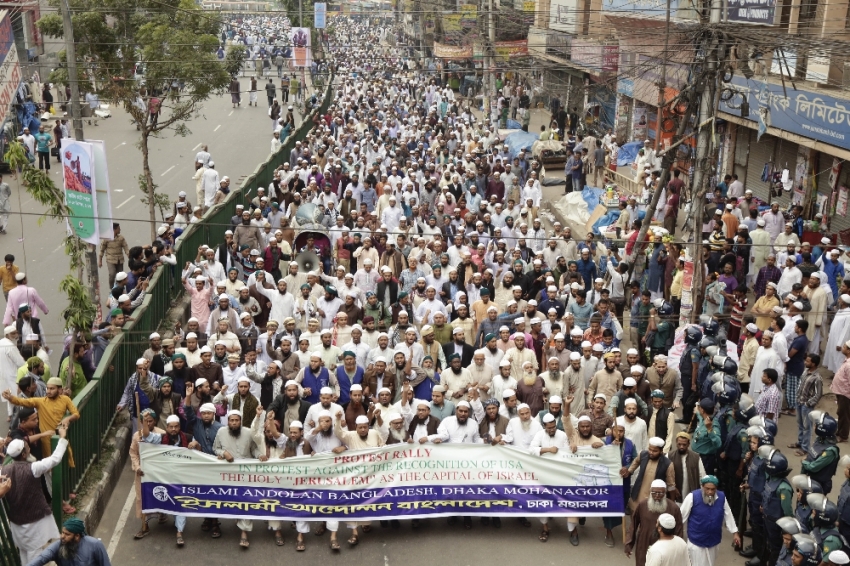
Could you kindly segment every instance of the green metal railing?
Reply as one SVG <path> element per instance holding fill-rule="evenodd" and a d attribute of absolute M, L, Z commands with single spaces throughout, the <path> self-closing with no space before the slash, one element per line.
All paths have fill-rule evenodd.
<path fill-rule="evenodd" d="M 148 341 L 148 334 L 158 328 L 177 298 L 183 293 L 180 274 L 186 261 L 194 261 L 199 245 L 224 241 L 224 236 L 242 194 L 255 194 L 258 187 L 267 187 L 271 182 L 275 169 L 286 161 L 296 141 L 303 141 L 313 126 L 312 118 L 318 113 L 324 114 L 332 101 L 333 85 L 332 79 L 325 92 L 322 104 L 312 115 L 306 116 L 301 125 L 285 139 L 280 149 L 259 165 L 245 180 L 239 190 L 233 192 L 225 202 L 209 210 L 200 222 L 190 225 L 177 241 L 173 252 L 177 259 L 176 266 L 164 266 L 153 274 L 143 303 L 133 312 L 133 320 L 125 325 L 123 333 L 110 341 L 91 381 L 73 400 L 81 416 L 69 429 L 68 439 L 73 452 L 75 467 L 70 467 L 68 456 L 54 469 L 52 477 L 54 517 L 59 525 L 63 521 L 62 502 L 79 488 L 92 464 L 96 463 L 102 451 L 104 439 L 113 423 L 118 405 L 129 377 L 135 370 L 135 363 Z M 8 531 L 5 515 L 0 512 L 0 536 Z M 0 560 L 6 560 L 5 548 L 0 542 Z M 17 562 L 0 562 L 0 566 L 17 565 Z M 59 439 L 55 435 L 52 440 L 54 449 Z M 12 540 L 2 535 L 3 540 Z"/>
<path fill-rule="evenodd" d="M 7 513 L 7 504 L 4 500 L 0 500 L 0 566 L 21 566 L 20 557 L 19 553 L 13 541 Z"/>

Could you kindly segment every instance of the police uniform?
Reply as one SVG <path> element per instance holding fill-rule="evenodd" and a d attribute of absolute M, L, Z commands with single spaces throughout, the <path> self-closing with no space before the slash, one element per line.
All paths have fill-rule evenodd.
<path fill-rule="evenodd" d="M 850 540 L 850 480 L 845 480 L 841 487 L 837 503 L 838 513 L 839 513 L 838 526 L 839 533 L 846 539 Z"/>
<path fill-rule="evenodd" d="M 836 472 L 840 457 L 840 449 L 836 446 L 834 437 L 818 437 L 810 448 L 805 460 L 802 463 L 802 472 L 807 475 L 813 480 L 819 482 L 823 489 L 823 493 L 827 496 L 830 492 L 832 487 L 832 479 Z"/>
<path fill-rule="evenodd" d="M 783 477 L 777 477 L 767 476 L 762 494 L 762 506 L 764 517 L 765 548 L 761 561 L 764 565 L 775 564 L 778 559 L 783 541 L 782 531 L 775 521 L 783 517 L 790 517 L 794 515 L 792 504 L 794 494 L 793 489 L 788 480 Z"/>
<path fill-rule="evenodd" d="M 730 507 L 734 516 L 739 517 L 741 510 L 742 500 L 740 488 L 741 480 L 736 474 L 743 457 L 749 449 L 749 441 L 746 424 L 736 421 L 727 433 L 720 451 L 725 457 L 720 460 L 720 482 L 728 496 Z"/>

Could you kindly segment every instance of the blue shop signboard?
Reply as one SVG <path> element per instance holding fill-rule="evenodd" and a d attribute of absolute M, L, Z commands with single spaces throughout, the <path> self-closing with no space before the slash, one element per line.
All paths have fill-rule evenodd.
<path fill-rule="evenodd" d="M 790 81 L 786 80 L 784 91 L 782 84 L 767 83 L 737 75 L 725 87 L 736 93 L 727 101 L 720 100 L 719 110 L 739 117 L 741 103 L 746 95 L 749 105 L 749 116 L 745 119 L 755 122 L 759 119 L 757 110 L 761 107 L 769 107 L 770 126 L 845 149 L 850 149 L 850 101 L 830 96 L 822 92 L 815 92 L 793 88 Z"/>

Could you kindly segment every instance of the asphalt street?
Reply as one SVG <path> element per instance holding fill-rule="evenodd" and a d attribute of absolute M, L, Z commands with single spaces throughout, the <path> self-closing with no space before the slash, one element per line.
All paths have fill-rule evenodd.
<path fill-rule="evenodd" d="M 188 123 L 191 134 L 186 137 L 176 136 L 170 132 L 150 141 L 150 165 L 159 191 L 176 200 L 179 191 L 187 192 L 189 201 L 195 206 L 194 157 L 202 144 L 207 144 L 221 176 L 231 177 L 231 187 L 235 188 L 269 155 L 272 130 L 265 96 L 261 96 L 257 107 L 247 107 L 247 91 L 241 107 L 233 109 L 228 95 L 208 99 L 201 108 L 199 117 Z M 12 175 L 4 175 L 3 179 L 12 189 L 12 213 L 6 235 L 0 235 L 0 255 L 13 254 L 20 269 L 27 273 L 29 284 L 36 288 L 49 309 L 49 314 L 41 316 L 48 344 L 52 349 L 51 362 L 57 372 L 62 343 L 64 326 L 61 313 L 67 307 L 67 298 L 59 290 L 59 283 L 70 270 L 63 244 L 67 226 L 50 218 L 40 219 L 44 210 Z M 123 109 L 111 107 L 112 117 L 91 125 L 84 121 L 85 139 L 103 140 L 106 146 L 114 219 L 121 224 L 121 229 L 130 247 L 150 243 L 149 208 L 139 200 L 145 196 L 138 184 L 138 176 L 142 171 L 142 155 L 137 146 L 140 135 Z M 109 291 L 107 268 L 99 269 L 102 306 Z M 56 186 L 62 187 L 61 167 L 53 157 L 50 172 Z M 6 434 L 5 404 L 0 403 L 0 433 Z M 248 79 L 240 78 L 243 90 L 250 88 Z"/>

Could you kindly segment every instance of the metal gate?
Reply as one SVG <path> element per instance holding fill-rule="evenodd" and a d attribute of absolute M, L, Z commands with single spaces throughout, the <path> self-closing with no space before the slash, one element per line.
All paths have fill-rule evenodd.
<path fill-rule="evenodd" d="M 21 566 L 20 557 L 18 550 L 13 541 L 7 513 L 7 505 L 5 501 L 0 500 L 0 566 Z"/>

